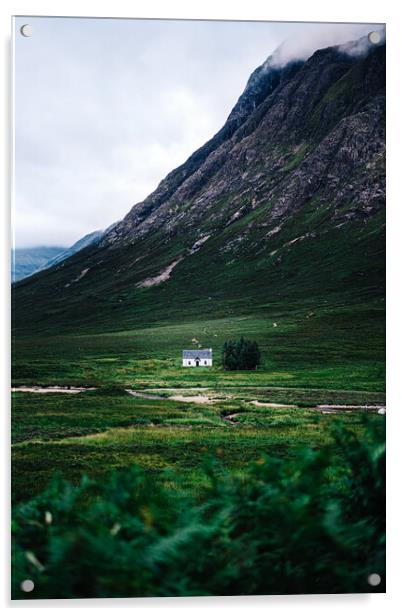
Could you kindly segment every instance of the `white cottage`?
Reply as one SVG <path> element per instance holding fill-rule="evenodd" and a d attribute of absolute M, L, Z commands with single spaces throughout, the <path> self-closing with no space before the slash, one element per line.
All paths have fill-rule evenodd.
<path fill-rule="evenodd" d="M 212 366 L 212 349 L 187 350 L 183 350 L 183 367 Z"/>

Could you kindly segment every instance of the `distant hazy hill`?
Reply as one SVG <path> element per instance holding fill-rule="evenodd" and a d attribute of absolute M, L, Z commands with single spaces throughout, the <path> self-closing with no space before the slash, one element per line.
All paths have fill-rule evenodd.
<path fill-rule="evenodd" d="M 27 277 L 38 271 L 48 268 L 63 261 L 77 252 L 93 243 L 102 236 L 103 231 L 95 231 L 86 235 L 69 248 L 57 246 L 51 247 L 46 246 L 22 249 L 17 249 L 13 251 L 12 268 L 12 281 L 14 282 Z"/>
<path fill-rule="evenodd" d="M 49 261 L 65 250 L 65 247 L 55 246 L 40 246 L 40 247 L 17 249 L 13 251 L 12 258 L 12 282 L 17 281 L 29 276 L 36 271 L 41 268 Z"/>
<path fill-rule="evenodd" d="M 57 264 L 71 256 L 80 250 L 92 244 L 103 235 L 103 231 L 98 230 L 84 236 L 84 237 L 79 240 L 68 249 L 63 248 L 61 252 L 52 258 L 46 263 L 45 267 L 40 268 L 43 269 L 47 268 Z"/>

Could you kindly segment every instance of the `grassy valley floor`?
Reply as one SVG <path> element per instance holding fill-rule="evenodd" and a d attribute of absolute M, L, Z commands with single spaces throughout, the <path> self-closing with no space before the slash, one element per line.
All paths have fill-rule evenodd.
<path fill-rule="evenodd" d="M 77 482 L 82 474 L 106 475 L 109 471 L 136 463 L 155 473 L 166 468 L 176 468 L 186 473 L 192 483 L 203 454 L 219 449 L 227 467 L 241 471 L 242 466 L 265 452 L 286 455 L 299 446 L 319 447 L 330 439 L 329 429 L 339 416 L 324 415 L 314 407 L 318 405 L 385 405 L 384 368 L 383 304 L 379 301 L 358 306 L 320 307 L 316 309 L 258 313 L 253 315 L 156 324 L 152 327 L 95 334 L 82 332 L 54 335 L 18 336 L 14 342 L 13 385 L 96 387 L 95 391 L 69 395 L 53 393 L 46 394 L 17 392 L 13 394 L 13 489 L 17 501 L 28 498 L 44 487 L 55 471 Z M 257 371 L 224 371 L 220 365 L 220 352 L 224 341 L 241 336 L 259 341 L 263 362 Z M 184 348 L 213 348 L 214 364 L 212 368 L 182 368 L 181 353 Z M 125 390 L 153 390 L 161 399 L 132 398 Z M 341 415 L 357 431 L 365 413 Z M 214 398 L 213 404 L 198 404 L 192 401 L 202 392 Z M 252 401 L 292 405 L 290 409 L 256 406 Z M 169 399 L 173 394 L 185 396 L 183 401 Z M 224 418 L 235 414 L 232 423 Z M 380 421 L 375 415 L 369 421 Z"/>

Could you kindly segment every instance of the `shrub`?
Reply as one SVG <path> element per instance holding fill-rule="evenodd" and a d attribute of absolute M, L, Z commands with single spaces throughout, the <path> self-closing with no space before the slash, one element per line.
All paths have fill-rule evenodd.
<path fill-rule="evenodd" d="M 222 350 L 222 364 L 225 370 L 255 370 L 259 364 L 261 356 L 258 344 L 254 341 L 246 340 L 243 336 L 237 341 L 229 341 L 224 343 Z"/>

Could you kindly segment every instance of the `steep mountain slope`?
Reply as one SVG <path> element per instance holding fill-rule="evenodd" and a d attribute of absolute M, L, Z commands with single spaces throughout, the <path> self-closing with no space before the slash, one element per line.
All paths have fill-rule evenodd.
<path fill-rule="evenodd" d="M 169 174 L 146 200 L 136 205 L 98 241 L 58 265 L 17 284 L 13 298 L 16 332 L 95 331 L 116 330 L 164 321 L 180 321 L 202 315 L 213 318 L 231 315 L 262 314 L 344 306 L 356 306 L 356 313 L 382 315 L 384 287 L 385 111 L 385 45 L 381 45 L 357 56 L 337 47 L 318 50 L 306 62 L 293 62 L 280 69 L 270 59 L 255 71 L 223 128 L 181 166 Z"/>

